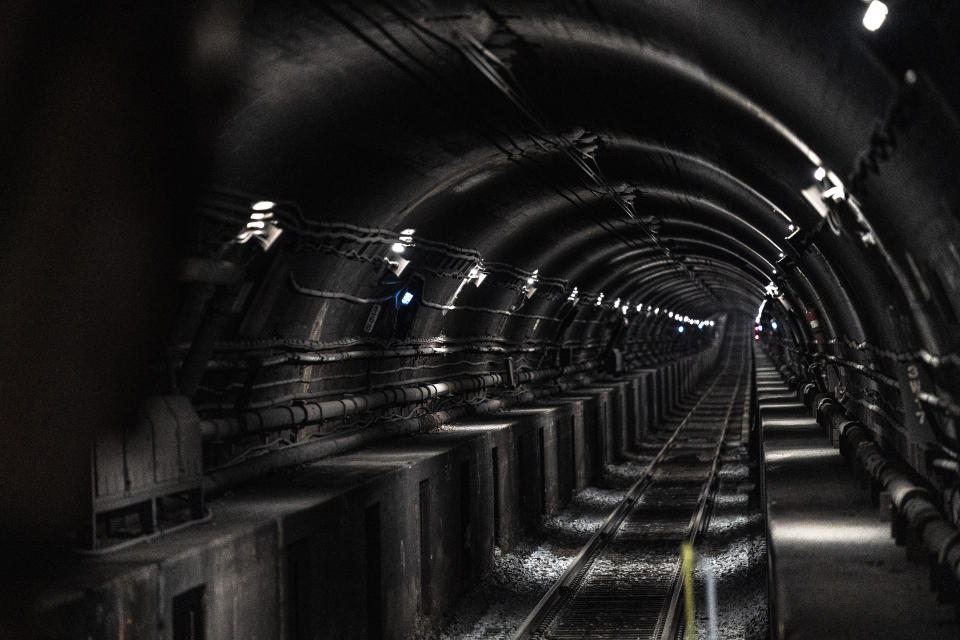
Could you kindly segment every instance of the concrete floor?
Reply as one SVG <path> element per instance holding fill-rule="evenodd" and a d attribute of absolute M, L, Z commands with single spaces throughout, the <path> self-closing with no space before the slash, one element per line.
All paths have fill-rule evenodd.
<path fill-rule="evenodd" d="M 842 638 L 846 639 L 955 638 L 960 634 L 952 606 L 937 604 L 936 594 L 929 589 L 929 566 L 908 561 L 904 548 L 896 546 L 890 532 L 890 524 L 860 487 L 858 479 L 806 408 L 784 394 L 786 387 L 777 381 L 764 382 L 758 368 L 758 385 L 763 436 L 765 498 L 772 572 L 772 638 L 807 639 Z"/>

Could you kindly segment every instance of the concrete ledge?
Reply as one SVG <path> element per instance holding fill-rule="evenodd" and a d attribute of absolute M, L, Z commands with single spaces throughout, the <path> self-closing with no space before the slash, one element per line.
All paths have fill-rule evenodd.
<path fill-rule="evenodd" d="M 819 639 L 938 638 L 957 637 L 958 626 L 953 623 L 953 607 L 936 605 L 936 596 L 928 588 L 927 566 L 908 563 L 904 550 L 895 546 L 888 524 L 860 487 L 857 478 L 804 406 L 762 396 L 759 401 L 762 442 L 762 484 L 770 563 L 770 620 L 773 639 Z M 758 353 L 758 374 L 773 370 Z"/>
<path fill-rule="evenodd" d="M 191 612 L 201 621 L 207 638 L 403 638 L 439 615 L 482 575 L 492 558 L 493 546 L 510 549 L 525 531 L 535 530 L 543 516 L 559 511 L 575 491 L 588 486 L 678 402 L 709 363 L 709 354 L 630 374 L 496 415 L 454 423 L 432 433 L 398 438 L 270 477 L 211 502 L 212 520 L 103 557 L 78 559 L 36 604 L 41 638 L 149 639 L 171 638 L 178 619 Z"/>

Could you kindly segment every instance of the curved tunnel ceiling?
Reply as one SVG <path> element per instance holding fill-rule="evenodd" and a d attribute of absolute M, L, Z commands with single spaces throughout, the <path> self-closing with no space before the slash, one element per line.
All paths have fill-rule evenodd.
<path fill-rule="evenodd" d="M 959 8 L 942 2 L 891 2 L 887 24 L 874 33 L 861 27 L 861 1 L 729 2 L 718 8 L 677 0 L 628 1 L 395 3 L 364 0 L 318 4 L 296 0 L 216 6 L 160 23 L 154 45 L 175 48 L 182 40 L 163 40 L 176 19 L 191 24 L 196 49 L 184 63 L 195 83 L 211 79 L 197 137 L 207 145 L 197 215 L 186 223 L 188 255 L 241 264 L 243 286 L 222 300 L 205 288 L 183 293 L 166 355 L 176 364 L 201 363 L 192 381 L 200 414 L 207 415 L 353 392 L 367 374 L 367 389 L 427 376 L 489 371 L 511 352 L 530 368 L 573 348 L 597 356 L 620 340 L 680 349 L 695 347 L 711 324 L 680 334 L 674 316 L 699 321 L 738 318 L 778 319 L 785 329 L 774 344 L 798 369 L 826 361 L 839 372 L 836 384 L 868 405 L 885 392 L 903 424 L 882 427 L 954 445 L 960 336 L 960 88 L 957 84 Z M 180 231 L 172 221 L 125 228 L 131 262 L 151 263 L 162 242 Z M 470 344 L 475 353 L 452 364 L 428 358 Z M 153 307 L 131 276 L 128 309 Z M 343 350 L 303 365 L 302 351 Z M 269 247 L 248 233 L 282 232 Z M 270 351 L 256 367 L 246 362 L 257 349 Z M 227 319 L 210 320 L 205 310 L 227 309 Z M 212 346 L 203 358 L 197 345 L 202 334 Z M 251 205 L 270 200 L 269 219 Z M 149 194 L 162 194 L 166 185 L 157 177 Z M 934 428 L 912 409 L 922 404 Z M 383 362 L 370 383 L 370 361 Z M 80 224 L 80 240 L 97 234 Z"/>
<path fill-rule="evenodd" d="M 389 3 L 270 3 L 254 6 L 242 22 L 243 63 L 235 67 L 234 99 L 216 139 L 213 186 L 215 206 L 242 217 L 252 200 L 277 200 L 287 248 L 297 246 L 272 284 L 283 289 L 259 302 L 277 335 L 306 341 L 359 337 L 371 303 L 414 285 L 421 310 L 403 337 L 575 342 L 594 339 L 605 318 L 621 316 L 645 335 L 664 329 L 660 308 L 700 320 L 728 311 L 754 316 L 767 298 L 766 314 L 790 320 L 793 355 L 820 352 L 902 379 L 901 365 L 912 358 L 935 362 L 955 348 L 960 260 L 952 239 L 957 237 L 958 192 L 950 174 L 957 168 L 960 137 L 948 41 L 930 42 L 948 23 L 933 3 L 909 14 L 895 4 L 888 26 L 873 34 L 860 26 L 861 2 L 731 4 L 711 12 L 692 2 L 608 2 L 393 5 Z M 411 264 L 394 280 L 356 264 L 387 259 L 406 228 L 414 230 L 403 255 Z M 949 370 L 930 371 L 931 393 L 952 406 Z M 349 243 L 328 227 L 355 224 Z M 490 276 L 482 287 L 466 286 L 473 272 Z M 438 252 L 457 268 L 437 268 Z M 326 257 L 310 258 L 304 241 Z"/>

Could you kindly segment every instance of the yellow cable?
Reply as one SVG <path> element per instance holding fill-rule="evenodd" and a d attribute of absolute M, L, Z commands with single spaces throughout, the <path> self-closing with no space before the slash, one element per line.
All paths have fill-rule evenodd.
<path fill-rule="evenodd" d="M 684 640 L 695 640 L 696 636 L 695 630 L 694 595 L 693 577 L 694 565 L 694 551 L 691 542 L 684 542 L 682 548 L 682 572 L 684 584 L 685 605 L 684 609 L 685 615 L 685 627 Z"/>

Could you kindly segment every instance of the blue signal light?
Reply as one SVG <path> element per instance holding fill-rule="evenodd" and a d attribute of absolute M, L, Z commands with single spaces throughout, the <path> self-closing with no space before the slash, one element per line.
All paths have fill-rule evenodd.
<path fill-rule="evenodd" d="M 409 291 L 404 291 L 400 298 L 400 304 L 405 306 L 410 304 L 414 298 L 414 294 Z"/>

